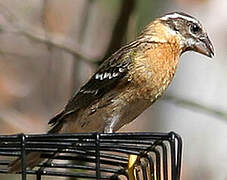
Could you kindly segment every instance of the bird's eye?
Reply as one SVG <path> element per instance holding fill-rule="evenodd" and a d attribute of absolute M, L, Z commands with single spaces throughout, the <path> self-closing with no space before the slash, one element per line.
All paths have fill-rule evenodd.
<path fill-rule="evenodd" d="M 197 34 L 201 32 L 201 28 L 196 24 L 191 24 L 190 26 L 190 30 L 193 34 Z"/>

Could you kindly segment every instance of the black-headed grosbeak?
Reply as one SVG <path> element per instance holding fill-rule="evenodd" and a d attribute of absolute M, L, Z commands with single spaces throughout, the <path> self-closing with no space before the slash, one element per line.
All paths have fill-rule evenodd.
<path fill-rule="evenodd" d="M 117 130 L 126 124 L 132 121 L 157 100 L 163 93 L 169 85 L 173 78 L 178 64 L 180 55 L 185 52 L 191 50 L 205 55 L 211 58 L 214 54 L 214 49 L 205 30 L 200 22 L 193 17 L 184 13 L 175 12 L 167 14 L 162 17 L 156 19 L 145 27 L 143 31 L 137 39 L 129 44 L 123 47 L 103 62 L 96 72 L 90 79 L 69 101 L 63 110 L 48 122 L 53 128 L 47 133 L 69 133 L 92 132 L 101 132 L 110 133 Z M 32 160 L 32 156 L 37 159 L 38 154 L 31 154 L 28 157 L 27 165 L 32 167 L 42 160 Z M 11 165 L 11 172 L 19 169 L 18 161 Z"/>

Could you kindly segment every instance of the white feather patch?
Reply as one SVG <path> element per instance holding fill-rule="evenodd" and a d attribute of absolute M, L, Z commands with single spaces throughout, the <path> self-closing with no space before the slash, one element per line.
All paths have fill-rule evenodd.
<path fill-rule="evenodd" d="M 162 20 L 174 19 L 179 18 L 186 19 L 184 20 L 190 21 L 197 24 L 198 23 L 199 23 L 197 20 L 188 16 L 185 16 L 178 13 L 174 13 L 172 14 L 168 14 L 160 18 Z"/>

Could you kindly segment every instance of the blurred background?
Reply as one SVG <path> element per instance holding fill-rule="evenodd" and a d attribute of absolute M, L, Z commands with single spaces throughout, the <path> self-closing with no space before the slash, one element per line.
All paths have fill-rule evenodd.
<path fill-rule="evenodd" d="M 227 180 L 227 84 L 227 0 L 221 0 L 109 0 L 0 0 L 0 134 L 27 133 L 45 133 L 48 128 L 47 123 L 50 118 L 60 111 L 71 96 L 92 74 L 102 61 L 124 44 L 133 40 L 145 25 L 157 17 L 171 11 L 182 11 L 197 17 L 203 24 L 208 31 L 216 50 L 216 56 L 212 59 L 190 52 L 183 55 L 175 78 L 164 97 L 150 108 L 132 123 L 124 127 L 120 131 L 160 131 L 164 132 L 175 131 L 183 137 L 184 143 L 184 154 L 182 180 Z M 6 179 L 10 176 L 4 175 L 0 179 Z"/>

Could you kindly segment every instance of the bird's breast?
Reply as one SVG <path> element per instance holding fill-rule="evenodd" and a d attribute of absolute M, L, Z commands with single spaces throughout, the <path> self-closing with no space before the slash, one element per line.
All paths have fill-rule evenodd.
<path fill-rule="evenodd" d="M 136 86 L 136 90 L 137 96 L 141 96 L 145 99 L 149 99 L 152 101 L 156 100 L 160 96 L 161 96 L 166 89 L 169 85 L 172 80 L 177 68 L 180 53 L 179 49 L 177 45 L 167 44 L 154 44 L 151 48 L 146 50 L 142 52 L 138 52 L 136 58 L 134 62 L 133 70 L 131 72 L 131 79 L 133 79 L 134 86 Z"/>

